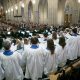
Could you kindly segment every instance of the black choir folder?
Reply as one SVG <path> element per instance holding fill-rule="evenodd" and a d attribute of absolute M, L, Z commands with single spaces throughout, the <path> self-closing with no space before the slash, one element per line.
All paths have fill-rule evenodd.
<path fill-rule="evenodd" d="M 23 17 L 20 15 L 16 15 L 13 17 Z"/>

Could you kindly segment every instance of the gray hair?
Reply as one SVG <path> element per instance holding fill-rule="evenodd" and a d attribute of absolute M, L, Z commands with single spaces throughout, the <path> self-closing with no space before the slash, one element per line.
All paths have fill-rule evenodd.
<path fill-rule="evenodd" d="M 3 46 L 5 50 L 9 50 L 11 46 L 11 42 L 7 40 L 5 42 L 4 40 Z"/>

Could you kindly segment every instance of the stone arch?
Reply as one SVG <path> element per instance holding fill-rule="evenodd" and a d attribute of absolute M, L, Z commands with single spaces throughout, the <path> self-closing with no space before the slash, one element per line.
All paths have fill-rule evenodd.
<path fill-rule="evenodd" d="M 65 22 L 65 18 L 67 21 L 68 17 L 67 13 L 71 14 L 70 15 L 69 17 L 70 19 L 73 15 L 74 17 L 74 13 L 77 7 L 77 1 L 75 0 L 58 0 L 58 15 L 57 22 L 58 20 L 58 25 L 62 25 L 65 24 L 66 20 Z M 73 10 L 72 12 L 70 11 Z M 68 21 L 70 22 L 69 19 Z M 66 19 L 65 17 L 66 15 Z M 74 12 L 73 13 L 73 11 L 74 11 Z M 73 20 L 73 22 L 74 22 L 74 21 Z"/>
<path fill-rule="evenodd" d="M 78 16 L 78 11 L 77 4 L 78 4 L 77 0 L 67 0 L 65 4 L 65 11 L 64 9 L 65 13 L 66 15 L 67 13 L 68 18 L 68 22 L 69 24 L 73 24 L 77 23 L 78 20 L 75 19 L 78 19 L 77 16 L 78 18 L 77 14 Z"/>
<path fill-rule="evenodd" d="M 58 0 L 58 12 L 57 21 L 58 25 L 63 25 L 64 23 L 64 9 L 66 1 L 67 0 Z"/>

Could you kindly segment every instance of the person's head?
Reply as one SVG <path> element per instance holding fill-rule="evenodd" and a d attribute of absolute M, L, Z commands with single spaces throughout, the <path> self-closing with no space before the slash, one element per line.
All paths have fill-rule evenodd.
<path fill-rule="evenodd" d="M 72 29 L 72 32 L 76 34 L 77 34 L 77 28 L 73 28 L 75 29 Z"/>
<path fill-rule="evenodd" d="M 65 31 L 66 33 L 70 33 L 70 29 L 68 28 L 66 28 Z"/>
<path fill-rule="evenodd" d="M 20 40 L 18 39 L 16 39 L 16 44 L 20 44 Z"/>
<path fill-rule="evenodd" d="M 0 36 L 0 49 L 2 49 L 3 45 L 3 40 Z"/>
<path fill-rule="evenodd" d="M 64 37 L 64 33 L 65 32 L 61 31 L 59 32 L 59 36 Z"/>
<path fill-rule="evenodd" d="M 46 39 L 48 37 L 48 33 L 46 32 L 44 32 L 43 35 Z"/>
<path fill-rule="evenodd" d="M 39 38 L 33 37 L 31 39 L 31 44 L 37 44 L 39 42 L 38 39 Z"/>
<path fill-rule="evenodd" d="M 47 47 L 51 52 L 51 54 L 54 54 L 55 47 L 54 42 L 52 39 L 48 39 L 47 42 Z"/>
<path fill-rule="evenodd" d="M 24 44 L 28 44 L 29 40 L 30 39 L 26 38 L 24 40 Z"/>
<path fill-rule="evenodd" d="M 9 50 L 11 46 L 11 42 L 6 40 L 5 42 L 4 40 L 3 46 L 5 50 Z"/>
<path fill-rule="evenodd" d="M 36 37 L 34 36 L 38 35 L 34 32 L 32 34 L 32 36 Z"/>
<path fill-rule="evenodd" d="M 57 33 L 55 32 L 53 32 L 52 37 L 52 39 L 56 40 L 57 38 Z"/>
<path fill-rule="evenodd" d="M 14 43 L 15 46 L 16 44 L 16 39 L 14 39 L 13 38 L 12 43 Z"/>
<path fill-rule="evenodd" d="M 65 39 L 65 37 L 60 37 L 59 40 L 59 45 L 63 47 L 61 48 L 64 48 L 66 44 Z"/>
<path fill-rule="evenodd" d="M 22 41 L 22 37 L 20 37 L 19 40 Z"/>

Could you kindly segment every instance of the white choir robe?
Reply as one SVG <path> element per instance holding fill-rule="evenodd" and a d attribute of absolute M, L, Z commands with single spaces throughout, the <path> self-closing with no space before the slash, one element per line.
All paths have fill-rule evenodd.
<path fill-rule="evenodd" d="M 53 40 L 54 42 L 54 44 L 58 44 L 59 43 L 59 39 Z"/>
<path fill-rule="evenodd" d="M 24 51 L 29 47 L 30 47 L 30 44 L 26 45 L 25 43 L 23 47 L 23 48 L 19 50 L 15 50 L 22 55 L 23 55 Z"/>
<path fill-rule="evenodd" d="M 16 50 L 16 52 L 18 52 L 22 57 L 23 52 L 24 54 L 24 49 L 23 48 L 19 50 Z"/>
<path fill-rule="evenodd" d="M 49 37 L 45 38 L 38 38 L 39 42 L 41 43 L 45 43 L 49 38 Z"/>
<path fill-rule="evenodd" d="M 4 71 L 1 64 L 1 60 L 0 63 L 0 80 L 3 80 L 4 76 Z M 0 50 L 0 56 L 3 52 L 3 50 Z"/>
<path fill-rule="evenodd" d="M 4 50 L 2 49 L 0 49 L 0 54 L 4 52 Z"/>
<path fill-rule="evenodd" d="M 16 51 L 22 55 L 26 49 L 30 46 L 30 44 L 26 45 L 27 44 L 24 44 L 22 49 L 17 50 L 16 48 Z"/>
<path fill-rule="evenodd" d="M 45 43 L 40 43 L 39 46 L 41 46 L 43 49 L 47 48 L 47 42 L 43 42 Z"/>
<path fill-rule="evenodd" d="M 17 45 L 15 45 L 12 43 L 10 50 L 14 52 L 15 51 L 17 50 Z"/>
<path fill-rule="evenodd" d="M 24 51 L 32 45 L 29 44 L 24 44 Z"/>
<path fill-rule="evenodd" d="M 53 55 L 52 53 L 52 56 L 50 51 L 46 49 L 45 52 L 46 52 L 45 63 L 44 70 L 44 74 L 49 75 L 51 73 L 55 73 L 57 70 L 58 64 L 57 60 L 58 62 L 57 57 L 55 53 L 55 51 Z"/>
<path fill-rule="evenodd" d="M 80 36 L 77 37 L 78 43 L 78 55 L 76 56 L 80 57 Z"/>
<path fill-rule="evenodd" d="M 67 39 L 70 39 L 71 37 L 72 36 L 68 33 L 64 35 Z"/>
<path fill-rule="evenodd" d="M 77 37 L 73 36 L 71 38 L 67 40 L 68 55 L 67 56 L 69 60 L 73 60 L 77 59 L 78 51 L 78 42 Z"/>
<path fill-rule="evenodd" d="M 50 39 L 52 39 L 52 34 L 51 34 L 47 37 Z M 59 38 L 59 35 L 57 33 L 57 38 Z"/>
<path fill-rule="evenodd" d="M 59 46 L 59 39 L 53 40 L 54 42 L 54 44 L 56 47 Z"/>
<path fill-rule="evenodd" d="M 65 66 L 65 65 L 67 61 L 67 59 L 68 49 L 66 45 L 63 49 L 61 46 L 57 46 L 55 50 L 56 56 L 57 54 L 58 66 L 61 67 Z"/>
<path fill-rule="evenodd" d="M 43 49 L 43 47 L 42 49 L 39 45 L 39 48 L 35 49 L 31 48 L 32 47 L 27 48 L 25 52 L 24 53 L 22 59 L 23 57 L 23 65 L 26 65 L 26 69 L 25 72 L 26 70 L 25 74 L 25 78 L 31 78 L 33 80 L 38 80 L 38 78 L 42 78 L 42 76 L 44 69 L 44 61 L 45 53 Z"/>
<path fill-rule="evenodd" d="M 47 41 L 44 41 L 44 38 L 40 38 L 38 39 L 40 43 L 39 45 L 44 49 L 45 48 L 47 48 Z"/>
<path fill-rule="evenodd" d="M 22 62 L 22 58 L 20 54 L 16 52 L 15 51 L 12 55 L 8 56 L 7 56 L 3 54 L 4 53 L 0 54 L 0 61 L 2 66 L 4 70 L 4 76 L 6 79 L 7 80 L 23 80 L 23 76 L 24 78 L 23 73 L 23 72 L 21 68 L 22 63 L 20 62 Z"/>
<path fill-rule="evenodd" d="M 10 50 L 14 52 L 16 51 L 17 52 L 21 54 L 22 55 L 24 50 L 24 46 L 22 49 L 18 50 L 17 49 L 17 45 L 12 44 Z"/>
<path fill-rule="evenodd" d="M 50 40 L 51 38 L 52 40 L 52 34 L 51 34 L 48 36 Z"/>
<path fill-rule="evenodd" d="M 44 38 L 38 38 L 38 39 L 40 43 L 44 42 Z"/>

